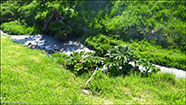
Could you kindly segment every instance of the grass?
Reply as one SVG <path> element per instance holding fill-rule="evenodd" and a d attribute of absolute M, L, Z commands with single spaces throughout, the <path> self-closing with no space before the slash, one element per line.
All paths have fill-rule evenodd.
<path fill-rule="evenodd" d="M 88 39 L 87 37 L 84 43 L 90 47 L 91 47 L 97 50 L 101 50 L 106 51 L 109 47 L 109 46 L 122 45 L 120 44 L 128 45 L 134 51 L 139 54 L 142 58 L 146 58 L 148 61 L 165 66 L 170 67 L 175 67 L 181 69 L 186 70 L 186 55 L 179 50 L 177 49 L 167 49 L 163 48 L 160 46 L 156 46 L 150 43 L 146 40 L 145 39 L 141 41 L 137 41 L 131 40 L 125 41 L 119 40 L 112 36 L 108 36 L 101 34 L 99 34 L 95 36 L 90 36 Z M 107 46 L 105 46 L 106 44 Z"/>
<path fill-rule="evenodd" d="M 95 102 L 98 103 L 104 103 L 105 100 L 101 98 L 97 99 L 92 96 L 87 96 L 83 94 L 81 94 L 81 88 L 84 84 L 86 81 L 86 79 L 82 79 L 78 77 L 74 79 L 73 75 L 70 71 L 66 70 L 62 66 L 58 64 L 50 57 L 43 51 L 36 50 L 32 50 L 26 47 L 21 44 L 15 43 L 11 40 L 4 36 L 1 36 L 2 41 L 1 43 L 2 47 L 1 58 L 1 95 L 2 99 L 1 102 L 13 102 L 17 101 L 21 102 L 25 102 L 28 104 L 45 104 L 45 103 L 49 104 L 64 103 L 79 104 L 86 103 L 86 102 L 90 104 Z"/>
<path fill-rule="evenodd" d="M 25 22 L 24 25 L 21 21 L 20 23 L 20 20 L 16 20 L 14 21 L 6 22 L 1 24 L 1 26 L 0 26 L 3 31 L 8 33 L 9 34 L 18 35 L 29 34 L 33 34 L 40 33 L 40 30 L 37 29 L 36 26 L 28 27 L 28 26 Z"/>
<path fill-rule="evenodd" d="M 152 75 L 148 77 L 143 77 L 139 74 L 134 74 L 130 76 L 122 77 L 123 76 L 117 77 L 109 77 L 104 75 L 100 73 L 101 74 L 97 74 L 91 82 L 90 88 L 96 93 L 94 94 L 99 94 L 101 93 L 106 99 L 113 100 L 115 104 L 123 103 L 142 104 L 181 104 L 185 103 L 185 92 L 183 95 L 181 91 L 185 91 L 183 86 L 182 88 L 181 84 L 184 83 L 184 80 L 179 82 L 175 78 L 175 76 L 167 73 L 163 74 L 160 74 Z"/>
<path fill-rule="evenodd" d="M 153 74 L 148 76 L 144 76 L 140 74 L 134 73 L 131 75 L 124 76 L 112 77 L 99 71 L 93 78 L 88 85 L 90 91 L 90 95 L 85 94 L 81 93 L 82 88 L 86 82 L 92 74 L 91 72 L 80 75 L 75 77 L 75 73 L 65 69 L 64 67 L 56 62 L 56 58 L 46 54 L 44 51 L 36 50 L 38 49 L 33 50 L 28 48 L 22 44 L 14 42 L 7 36 L 1 35 L 1 98 L 1 102 L 7 103 L 20 102 L 28 104 L 93 104 L 122 104 L 126 103 L 131 104 L 182 104 L 186 103 L 185 96 L 186 98 L 185 84 L 186 86 L 186 79 L 182 78 L 181 79 L 177 78 L 173 74 L 165 73 Z"/>

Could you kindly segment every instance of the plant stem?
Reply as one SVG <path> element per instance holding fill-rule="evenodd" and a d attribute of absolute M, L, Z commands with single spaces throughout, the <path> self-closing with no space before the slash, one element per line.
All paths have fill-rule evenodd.
<path fill-rule="evenodd" d="M 90 78 L 86 83 L 84 87 L 85 88 L 91 79 L 92 79 L 96 72 L 98 68 L 97 66 L 93 74 Z"/>

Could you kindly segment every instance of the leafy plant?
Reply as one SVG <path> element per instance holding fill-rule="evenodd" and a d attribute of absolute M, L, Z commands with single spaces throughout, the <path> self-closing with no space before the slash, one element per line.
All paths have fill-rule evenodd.
<path fill-rule="evenodd" d="M 83 56 L 85 53 L 85 51 L 79 51 L 81 52 L 77 51 L 76 53 L 76 51 L 72 53 L 71 52 L 70 56 L 66 58 L 67 60 L 67 65 L 72 66 L 70 67 L 74 67 L 77 63 L 79 63 L 83 60 Z"/>
<path fill-rule="evenodd" d="M 64 57 L 66 66 L 69 68 L 71 68 L 77 72 L 81 72 L 90 71 L 94 69 L 96 68 L 94 67 L 100 67 L 102 66 L 103 58 L 96 56 L 95 57 L 95 53 L 91 52 L 79 51 L 75 52 L 77 51 L 73 52 L 74 53 L 70 54 L 70 56 Z"/>
<path fill-rule="evenodd" d="M 118 61 L 122 61 L 118 64 L 121 65 L 124 63 L 128 63 L 132 60 L 134 59 L 131 59 L 131 56 L 133 56 L 133 52 L 130 48 L 129 46 L 123 45 L 117 45 L 119 46 L 114 46 L 110 47 L 107 54 L 106 55 L 108 56 L 112 59 Z"/>
<path fill-rule="evenodd" d="M 67 25 L 65 25 L 65 23 L 61 21 L 56 21 L 52 23 L 49 25 L 49 30 L 51 30 L 55 37 L 59 38 L 64 35 L 68 34 L 72 32 L 72 30 L 71 26 Z"/>
<path fill-rule="evenodd" d="M 150 69 L 151 71 L 152 72 L 157 72 L 161 70 L 154 65 L 145 59 L 140 58 L 137 62 L 138 65 L 142 65 L 146 70 L 145 72 L 149 72 Z"/>
<path fill-rule="evenodd" d="M 68 24 L 65 28 L 65 32 L 67 33 L 71 33 L 72 31 L 72 29 Z"/>
<path fill-rule="evenodd" d="M 103 60 L 104 58 L 97 56 L 89 56 L 91 55 L 87 56 L 83 59 L 84 65 L 84 70 L 91 70 L 96 68 L 94 67 L 102 67 L 103 65 Z"/>
<path fill-rule="evenodd" d="M 105 64 L 111 68 L 111 72 L 115 72 L 115 69 L 118 69 L 116 70 L 120 73 L 118 74 L 122 74 L 125 72 L 128 73 L 132 67 L 129 63 L 130 61 L 135 60 L 136 60 L 136 56 L 137 57 L 133 51 L 131 50 L 129 46 L 123 45 L 117 45 L 119 46 L 114 46 L 110 47 L 106 55 L 108 58 L 109 60 L 110 58 L 109 62 L 108 62 Z M 120 72 L 119 68 L 121 68 L 122 66 L 122 69 L 124 72 Z"/>
<path fill-rule="evenodd" d="M 129 73 L 132 69 L 133 71 L 136 67 L 137 65 L 135 64 L 143 65 L 144 68 L 145 66 L 146 71 L 152 70 L 152 72 L 155 72 L 160 70 L 153 65 L 149 61 L 141 59 L 139 61 L 140 56 L 137 54 L 133 52 L 129 46 L 123 45 L 117 45 L 119 46 L 114 46 L 110 47 L 107 54 L 105 55 L 108 57 L 105 62 L 106 64 L 106 66 L 110 68 L 110 72 L 114 74 L 115 75 L 119 75 Z M 129 62 L 133 61 L 134 61 L 135 65 L 135 68 L 130 64 L 129 63 Z"/>
<path fill-rule="evenodd" d="M 49 30 L 53 31 L 55 31 L 53 32 L 58 31 L 65 26 L 65 23 L 61 21 L 55 21 L 49 25 Z"/>

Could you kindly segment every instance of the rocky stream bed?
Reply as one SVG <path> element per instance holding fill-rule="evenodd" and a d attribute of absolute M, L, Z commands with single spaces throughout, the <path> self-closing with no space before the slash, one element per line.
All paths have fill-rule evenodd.
<path fill-rule="evenodd" d="M 94 52 L 94 50 L 90 49 L 83 44 L 80 43 L 74 40 L 64 41 L 66 42 L 60 42 L 58 39 L 48 35 L 8 35 L 15 41 L 15 42 L 22 43 L 27 46 L 33 49 L 37 49 L 44 50 L 49 54 L 53 54 L 54 52 L 61 53 L 65 53 L 69 55 L 73 52 L 76 51 Z M 186 71 L 180 69 L 164 67 L 165 66 L 156 65 L 156 67 L 160 68 L 162 72 L 167 72 L 175 74 L 177 78 L 186 78 Z M 7 35 L 9 34 L 5 33 L 4 32 L 0 30 L 1 31 L 1 35 Z M 144 68 L 143 67 L 139 67 L 140 71 L 143 71 Z M 129 62 L 133 65 L 134 65 L 134 62 Z M 103 71 L 104 70 L 107 68 L 103 67 Z"/>

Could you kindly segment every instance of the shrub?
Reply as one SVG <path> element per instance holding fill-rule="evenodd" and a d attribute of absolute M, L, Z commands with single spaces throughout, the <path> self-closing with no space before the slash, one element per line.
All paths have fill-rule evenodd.
<path fill-rule="evenodd" d="M 90 52 L 85 53 L 85 51 L 77 51 L 79 52 L 74 52 L 71 54 L 69 55 L 71 56 L 67 56 L 63 58 L 65 60 L 63 61 L 62 59 L 63 65 L 64 63 L 67 68 L 71 68 L 73 70 L 77 73 L 81 73 L 93 70 L 96 68 L 94 67 L 101 67 L 102 65 L 103 58 L 99 57 L 94 55 L 94 53 Z M 55 54 L 54 56 L 56 56 Z"/>
<path fill-rule="evenodd" d="M 52 32 L 58 31 L 65 26 L 65 23 L 60 21 L 56 21 L 52 23 L 49 25 L 49 30 L 54 31 Z"/>
<path fill-rule="evenodd" d="M 27 28 L 26 26 L 22 25 L 21 25 L 20 21 L 16 20 L 15 21 L 11 21 L 6 23 L 2 23 L 1 26 L 2 30 L 8 33 L 8 34 L 21 35 L 26 34 L 30 33 L 28 34 L 33 34 L 40 33 L 40 30 L 36 29 L 36 27 L 35 26 L 29 27 Z"/>
<path fill-rule="evenodd" d="M 66 24 L 60 20 L 58 21 L 56 21 L 50 24 L 49 26 L 49 30 L 53 31 L 52 32 L 52 35 L 53 33 L 55 37 L 59 38 L 63 36 L 72 32 L 72 28 L 68 25 L 64 25 Z M 66 40 L 65 38 L 64 40 Z"/>
<path fill-rule="evenodd" d="M 105 51 L 107 51 L 110 47 L 111 46 L 107 44 L 103 44 L 103 45 L 99 47 Z"/>
<path fill-rule="evenodd" d="M 140 58 L 138 54 L 134 53 L 133 50 L 131 50 L 129 46 L 123 45 L 117 45 L 119 46 L 114 46 L 109 48 L 107 55 L 106 53 L 107 58 L 106 62 L 105 62 L 107 66 L 108 67 L 110 68 L 110 72 L 114 75 L 128 74 L 129 73 L 133 70 L 135 70 L 136 67 L 135 68 L 130 64 L 128 63 L 132 61 L 133 61 L 135 62 L 135 67 L 136 65 L 136 64 L 141 65 L 144 67 L 145 67 L 146 71 L 145 70 L 146 74 L 149 70 L 152 70 L 152 72 L 156 72 L 160 70 L 159 69 L 151 63 L 146 60 L 140 59 L 138 58 Z"/>

